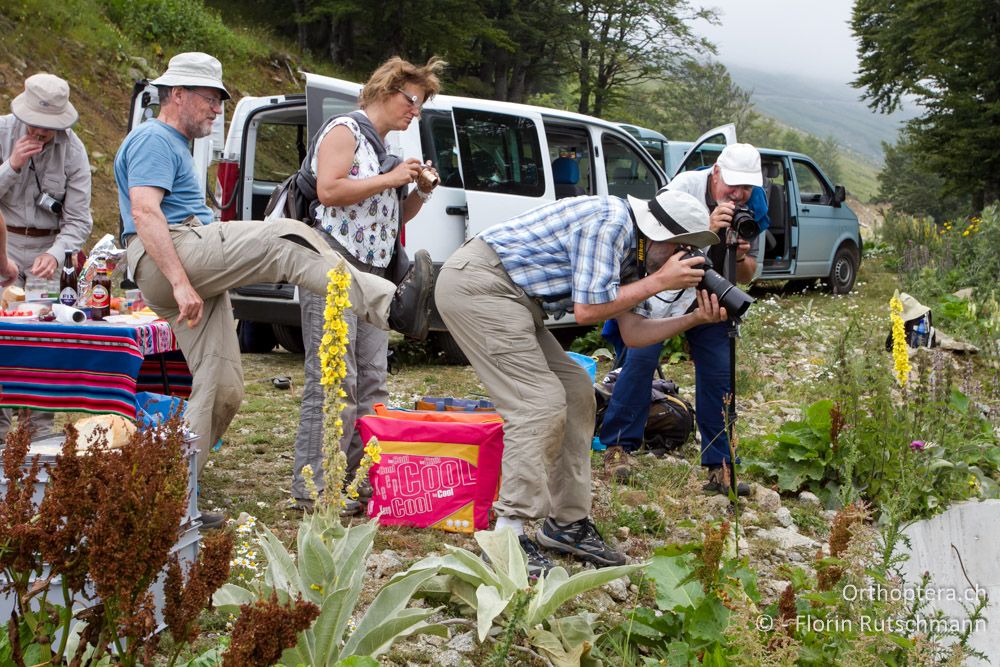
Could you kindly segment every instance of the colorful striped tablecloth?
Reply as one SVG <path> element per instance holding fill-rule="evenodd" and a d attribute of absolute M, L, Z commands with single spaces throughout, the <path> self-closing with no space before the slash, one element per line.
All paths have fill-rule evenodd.
<path fill-rule="evenodd" d="M 14 322 L 0 318 L 0 406 L 50 410 L 119 414 L 132 420 L 136 416 L 135 395 L 142 368 L 145 388 L 155 384 L 150 375 L 163 369 L 152 357 L 176 350 L 178 345 L 168 324 L 161 320 L 139 325 L 117 325 L 101 322 L 67 325 L 58 323 Z M 168 377 L 186 375 L 187 394 L 190 390 L 190 374 L 180 369 L 176 359 L 165 362 Z M 154 391 L 163 392 L 162 378 Z"/>

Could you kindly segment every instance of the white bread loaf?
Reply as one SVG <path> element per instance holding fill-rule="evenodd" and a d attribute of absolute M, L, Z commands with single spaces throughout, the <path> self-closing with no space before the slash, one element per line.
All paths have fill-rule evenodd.
<path fill-rule="evenodd" d="M 118 415 L 104 414 L 87 417 L 76 421 L 74 425 L 78 433 L 77 444 L 78 450 L 83 451 L 97 444 L 100 439 L 106 438 L 108 446 L 112 448 L 118 448 L 127 443 L 136 429 L 135 425 L 130 421 Z"/>

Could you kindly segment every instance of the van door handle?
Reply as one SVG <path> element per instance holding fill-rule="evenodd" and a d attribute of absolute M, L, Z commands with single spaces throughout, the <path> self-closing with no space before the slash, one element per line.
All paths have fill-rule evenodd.
<path fill-rule="evenodd" d="M 811 209 L 803 207 L 801 210 L 802 213 L 809 213 Z"/>
<path fill-rule="evenodd" d="M 463 205 L 459 206 L 446 206 L 446 214 L 450 215 L 463 216 L 463 217 L 468 215 L 468 205 Z"/>

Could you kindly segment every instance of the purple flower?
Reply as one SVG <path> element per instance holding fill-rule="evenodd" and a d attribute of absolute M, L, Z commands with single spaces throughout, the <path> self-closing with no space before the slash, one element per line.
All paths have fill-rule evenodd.
<path fill-rule="evenodd" d="M 926 443 L 923 441 L 915 440 L 910 443 L 909 447 L 913 451 L 923 451 L 926 447 Z"/>

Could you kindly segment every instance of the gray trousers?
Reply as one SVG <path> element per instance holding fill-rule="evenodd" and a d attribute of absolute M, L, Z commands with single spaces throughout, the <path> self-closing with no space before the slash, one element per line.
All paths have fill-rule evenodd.
<path fill-rule="evenodd" d="M 13 284 L 23 287 L 26 281 L 20 277 L 29 272 L 36 258 L 51 248 L 56 238 L 55 235 L 44 237 L 30 237 L 12 233 L 7 233 L 7 255 L 18 267 L 20 274 Z M 20 419 L 24 418 L 29 419 L 33 426 L 35 437 L 43 437 L 52 433 L 54 420 L 54 413 L 49 411 L 20 409 L 17 413 Z M 0 441 L 4 438 L 11 427 L 13 418 L 14 410 L 7 408 L 0 410 Z M 58 281 L 62 265 L 63 258 L 57 258 L 58 267 L 54 279 Z"/>
<path fill-rule="evenodd" d="M 189 427 L 197 436 L 199 471 L 204 467 L 211 447 L 225 432 L 237 412 L 244 394 L 241 361 L 228 289 L 259 282 L 288 282 L 319 293 L 326 293 L 328 270 L 337 267 L 344 267 L 352 277 L 349 295 L 356 317 L 387 331 L 389 308 L 396 286 L 389 281 L 357 271 L 329 247 L 319 234 L 299 221 L 281 219 L 268 222 L 248 221 L 223 222 L 203 225 L 194 217 L 182 224 L 169 226 L 172 241 L 191 284 L 205 302 L 202 320 L 194 328 L 179 319 L 179 312 L 169 283 L 153 260 L 147 256 L 141 239 L 134 237 L 127 249 L 128 266 L 148 305 L 170 323 L 193 376 L 192 392 L 184 415 Z"/>
<path fill-rule="evenodd" d="M 579 520 L 591 515 L 591 447 L 595 416 L 595 394 L 588 374 L 564 352 L 555 337 L 543 326 L 544 310 L 511 280 L 494 251 L 484 242 L 475 238 L 450 256 L 439 273 L 434 297 L 444 323 L 469 360 L 504 420 L 504 446 L 501 488 L 494 508 L 499 516 L 526 519 L 550 517 L 563 524 Z"/>
<path fill-rule="evenodd" d="M 388 393 L 386 389 L 388 332 L 357 318 L 353 309 L 345 311 L 344 318 L 348 328 L 348 343 L 345 356 L 346 372 L 342 387 L 346 394 L 341 415 L 344 431 L 340 445 L 347 458 L 348 479 L 352 477 L 363 455 L 364 444 L 355 429 L 356 418 L 372 413 L 375 403 L 387 403 Z M 307 465 L 311 466 L 317 490 L 322 491 L 324 487 L 323 472 L 323 389 L 320 383 L 321 370 L 318 352 L 324 325 L 325 296 L 305 290 L 299 290 L 303 338 L 305 343 L 304 382 L 298 431 L 295 439 L 292 496 L 298 499 L 310 498 L 301 471 Z M 369 266 L 355 260 L 331 237 L 321 234 L 333 249 L 342 255 L 357 271 L 382 275 L 385 270 Z"/>

